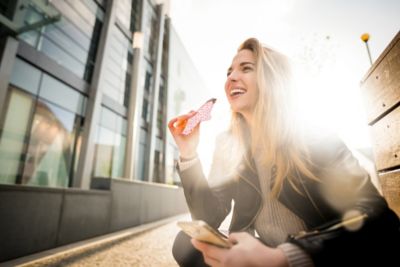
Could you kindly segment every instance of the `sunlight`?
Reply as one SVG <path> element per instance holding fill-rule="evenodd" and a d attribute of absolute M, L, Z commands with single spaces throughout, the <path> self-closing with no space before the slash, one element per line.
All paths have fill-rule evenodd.
<path fill-rule="evenodd" d="M 272 11 L 270 15 L 273 15 L 274 19 L 287 15 L 292 9 L 293 7 L 293 0 L 275 0 L 271 1 L 265 2 L 265 5 L 269 6 L 267 10 L 271 10 Z"/>
<path fill-rule="evenodd" d="M 312 76 L 303 71 L 297 78 L 298 86 L 298 98 L 300 117 L 306 123 L 321 129 L 335 132 L 350 146 L 355 148 L 366 147 L 370 147 L 370 142 L 364 107 L 362 101 L 357 78 L 343 72 L 337 64 L 333 64 L 319 73 Z"/>

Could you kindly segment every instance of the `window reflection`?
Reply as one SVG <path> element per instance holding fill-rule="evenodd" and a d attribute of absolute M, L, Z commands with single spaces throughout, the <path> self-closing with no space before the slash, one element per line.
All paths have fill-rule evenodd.
<path fill-rule="evenodd" d="M 29 126 L 33 104 L 33 100 L 31 96 L 24 92 L 16 90 L 11 90 L 9 97 L 7 110 L 4 110 L 5 115 L 4 124 L 1 130 L 0 149 L 0 182 L 13 184 L 16 183 L 21 173 L 21 166 L 20 162 L 22 157 L 26 138 L 29 131 Z"/>
<path fill-rule="evenodd" d="M 101 114 L 100 123 L 97 134 L 96 143 L 96 150 L 94 162 L 93 173 L 94 177 L 114 177 L 123 178 L 124 172 L 126 141 L 126 120 L 103 106 Z"/>
<path fill-rule="evenodd" d="M 60 81 L 44 73 L 22 60 L 17 59 L 11 76 L 8 96 L 4 107 L 0 107 L 0 114 L 2 123 L 0 130 L 0 183 L 9 183 L 64 187 L 71 186 L 77 171 L 77 166 L 79 158 L 86 102 L 86 97 Z"/>
<path fill-rule="evenodd" d="M 36 109 L 33 120 L 32 125 L 29 143 L 25 159 L 24 169 L 21 184 L 61 187 L 67 187 L 70 180 L 71 172 L 73 168 L 72 163 L 72 159 L 75 147 L 76 139 L 74 132 L 78 131 L 81 124 L 81 118 L 70 112 L 42 100 L 37 102 Z"/>
<path fill-rule="evenodd" d="M 103 127 L 99 127 L 98 135 L 97 137 L 96 152 L 95 157 L 96 157 L 94 169 L 94 176 L 99 177 L 111 177 L 112 163 L 113 144 L 114 142 L 115 134 L 111 131 Z"/>
<path fill-rule="evenodd" d="M 107 51 L 106 60 L 106 68 L 104 76 L 105 82 L 102 89 L 104 93 L 118 103 L 127 107 L 129 100 L 129 93 L 131 85 L 132 62 L 133 56 L 133 51 L 131 42 L 121 31 L 115 24 L 112 30 L 112 34 L 110 38 L 110 46 Z"/>
<path fill-rule="evenodd" d="M 90 83 L 93 72 L 96 54 L 103 22 L 104 13 L 95 1 L 89 0 L 86 4 L 82 5 L 79 1 L 58 1 L 53 3 L 54 7 L 62 13 L 62 17 L 58 22 L 41 27 L 36 28 L 30 31 L 22 33 L 18 37 L 45 54 L 77 75 Z M 17 13 L 27 26 L 33 22 L 44 18 L 43 15 L 39 13 L 29 5 L 26 9 L 22 10 Z"/>

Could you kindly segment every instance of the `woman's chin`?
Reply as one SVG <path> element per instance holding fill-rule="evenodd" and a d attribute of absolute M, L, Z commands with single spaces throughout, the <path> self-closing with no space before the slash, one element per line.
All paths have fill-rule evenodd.
<path fill-rule="evenodd" d="M 230 104 L 231 110 L 235 112 L 239 112 L 239 113 L 243 110 L 244 110 L 245 105 L 241 104 L 243 103 L 233 102 L 233 103 L 231 102 Z"/>

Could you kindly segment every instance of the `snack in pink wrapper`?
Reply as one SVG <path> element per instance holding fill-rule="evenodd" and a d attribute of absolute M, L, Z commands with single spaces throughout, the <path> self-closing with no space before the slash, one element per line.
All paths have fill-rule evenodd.
<path fill-rule="evenodd" d="M 211 111 L 213 106 L 216 101 L 216 98 L 213 98 L 209 100 L 198 109 L 196 114 L 193 117 L 189 118 L 182 133 L 183 135 L 187 135 L 191 133 L 194 128 L 201 122 L 203 121 L 210 120 L 211 118 Z"/>

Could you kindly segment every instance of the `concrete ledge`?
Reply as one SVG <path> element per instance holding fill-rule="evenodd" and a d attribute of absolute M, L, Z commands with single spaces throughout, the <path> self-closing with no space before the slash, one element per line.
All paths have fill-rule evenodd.
<path fill-rule="evenodd" d="M 183 218 L 187 218 L 188 214 L 183 214 L 176 216 L 154 222 L 123 230 L 86 240 L 82 241 L 34 254 L 9 261 L 1 263 L 1 267 L 22 266 L 30 266 L 34 264 L 39 264 L 56 258 L 60 261 L 67 258 L 74 257 L 87 251 L 99 249 L 105 246 L 118 242 L 152 229 L 174 221 L 177 221 Z"/>

